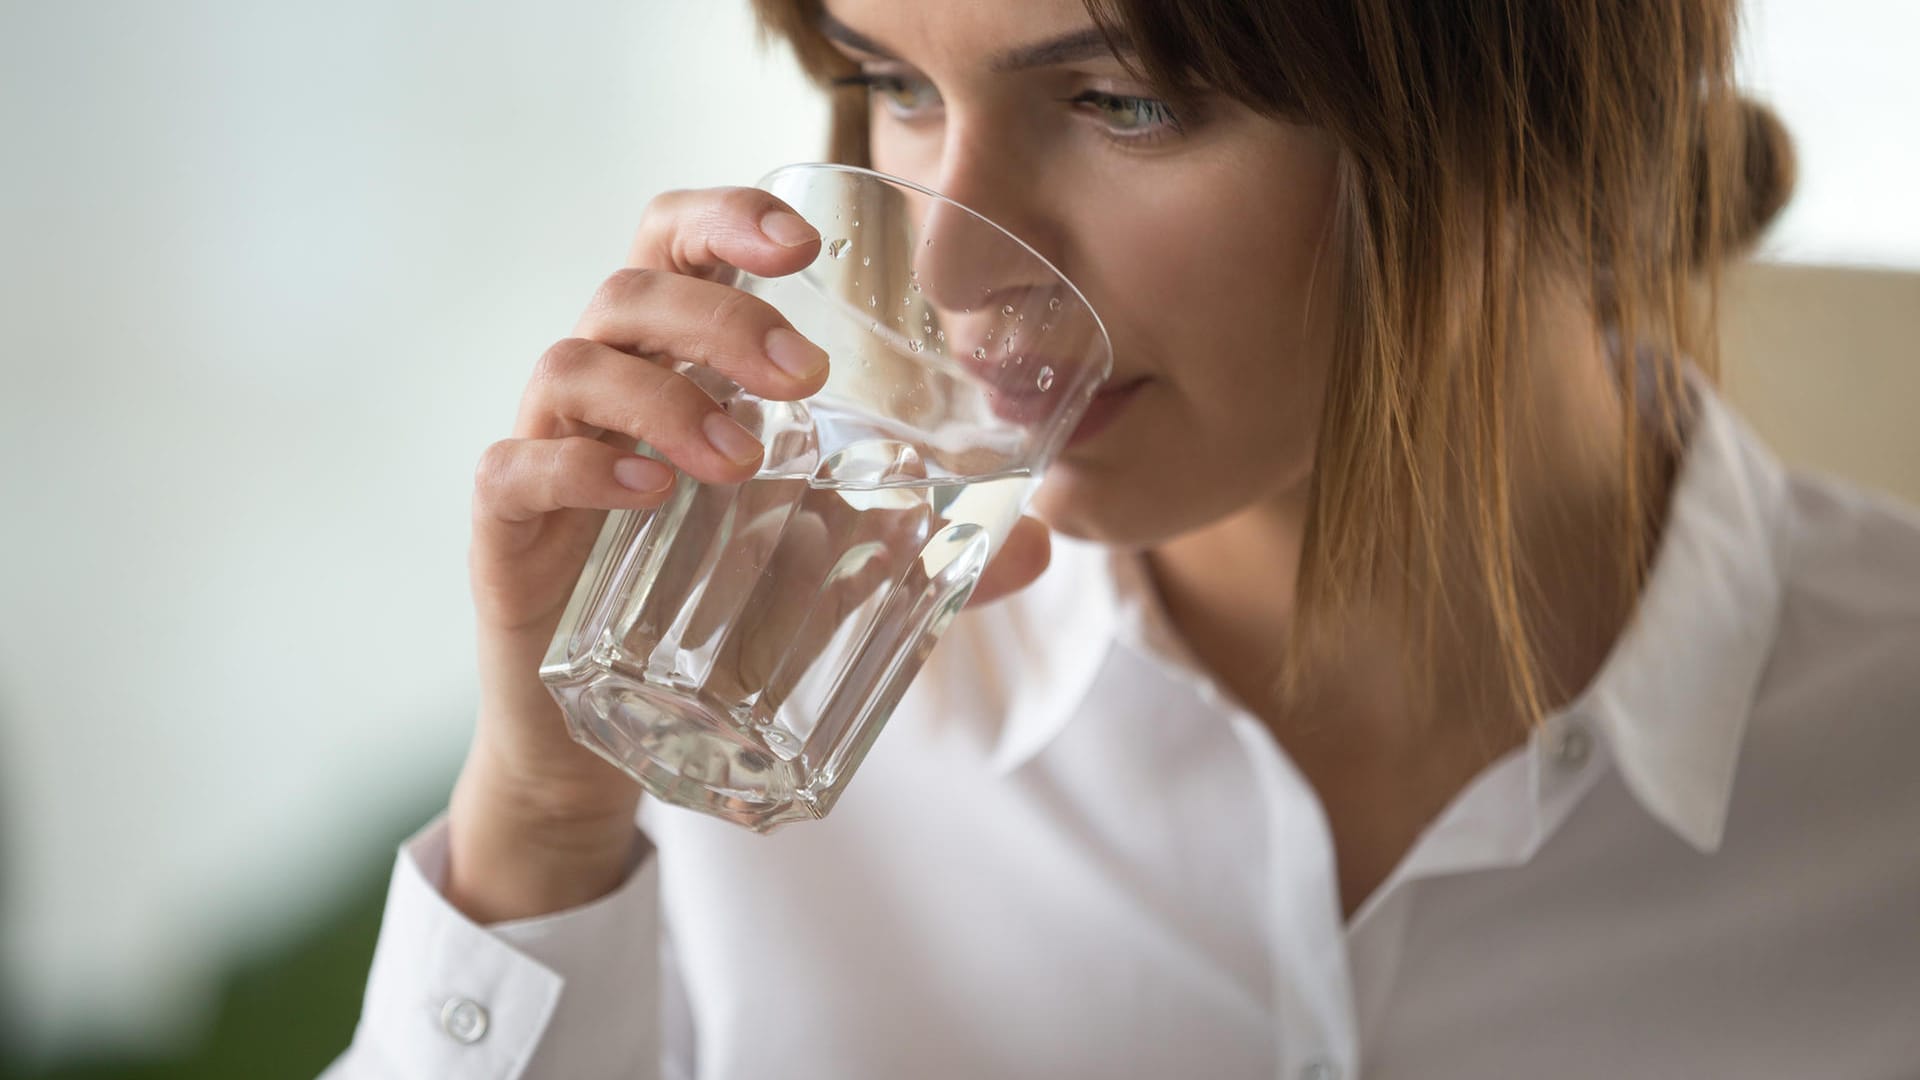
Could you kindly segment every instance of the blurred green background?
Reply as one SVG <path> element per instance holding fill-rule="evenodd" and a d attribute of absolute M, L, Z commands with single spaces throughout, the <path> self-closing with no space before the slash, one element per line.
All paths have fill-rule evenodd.
<path fill-rule="evenodd" d="M 57 1064 L 36 1068 L 23 1061 L 0 1060 L 0 1077 L 21 1080 L 237 1080 L 257 1078 L 317 1076 L 348 1044 L 358 1015 L 361 996 L 377 934 L 391 862 L 376 851 L 350 874 L 347 901 L 325 911 L 315 925 L 302 928 L 272 949 L 240 958 L 220 981 L 212 1018 L 195 1046 L 183 1054 L 151 1053 L 131 1057 L 124 1052 L 96 1057 L 77 1051 Z M 392 847 L 437 811 L 436 807 L 389 831 Z"/>

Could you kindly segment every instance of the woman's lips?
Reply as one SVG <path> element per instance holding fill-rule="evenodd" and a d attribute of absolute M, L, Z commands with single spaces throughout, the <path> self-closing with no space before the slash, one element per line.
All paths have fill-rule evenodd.
<path fill-rule="evenodd" d="M 988 404 L 996 415 L 1009 422 L 1028 425 L 1040 422 L 1057 413 L 1073 383 L 1077 367 L 1068 361 L 1037 355 L 1022 355 L 999 359 L 968 359 L 961 362 L 981 380 Z"/>
<path fill-rule="evenodd" d="M 1111 424 L 1147 380 L 1140 378 L 1119 386 L 1104 389 L 1093 398 L 1064 447 L 1071 448 L 1094 437 Z"/>
<path fill-rule="evenodd" d="M 1040 355 L 1025 354 L 1009 359 L 976 358 L 963 351 L 955 357 L 985 383 L 986 401 L 995 415 L 1008 422 L 1025 425 L 1043 423 L 1060 408 L 1059 392 L 1070 386 L 1078 363 Z M 1092 398 L 1065 446 L 1070 447 L 1092 438 L 1111 423 L 1147 379 L 1141 376 L 1120 384 L 1111 381 Z"/>
<path fill-rule="evenodd" d="M 1092 438 L 1109 425 L 1147 380 L 1142 378 L 1101 390 L 1090 401 L 1064 447 L 1071 447 Z M 1025 425 L 1043 423 L 1059 408 L 1060 402 L 1052 395 L 1033 391 L 1011 392 L 1005 389 L 991 389 L 987 390 L 987 401 L 994 414 L 1005 421 Z"/>

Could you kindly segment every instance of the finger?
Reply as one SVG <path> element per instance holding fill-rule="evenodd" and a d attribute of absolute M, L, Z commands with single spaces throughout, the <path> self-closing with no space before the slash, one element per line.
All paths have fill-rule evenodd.
<path fill-rule="evenodd" d="M 643 361 L 601 342 L 572 338 L 557 343 L 542 355 L 523 399 L 514 434 L 536 439 L 618 432 L 646 442 L 676 466 L 703 482 L 723 484 L 739 483 L 756 473 L 765 449 L 754 435 L 730 417 L 722 406 L 686 376 L 659 365 Z"/>
<path fill-rule="evenodd" d="M 699 364 L 715 370 L 760 397 L 789 400 L 809 396 L 824 385 L 829 364 L 826 352 L 794 330 L 788 320 L 764 300 L 730 286 L 657 269 L 624 268 L 606 278 L 576 326 L 574 336 L 602 342 L 637 356 L 670 358 Z"/>
<path fill-rule="evenodd" d="M 1000 550 L 988 564 L 968 601 L 969 607 L 987 604 L 1026 587 L 1039 577 L 1050 562 L 1050 532 L 1044 524 L 1034 517 L 1024 515 L 1013 527 Z"/>
<path fill-rule="evenodd" d="M 762 277 L 775 277 L 794 272 L 808 265 L 819 253 L 820 233 L 784 202 L 766 191 L 746 186 L 667 192 L 652 200 L 644 212 L 629 251 L 629 265 L 715 280 L 726 280 L 734 267 Z"/>
<path fill-rule="evenodd" d="M 523 523 L 562 509 L 619 509 L 656 507 L 671 494 L 676 479 L 673 469 L 657 461 L 622 451 L 596 439 L 578 436 L 559 439 L 506 439 L 492 444 L 483 455 L 475 473 L 475 512 L 478 517 L 505 524 Z"/>

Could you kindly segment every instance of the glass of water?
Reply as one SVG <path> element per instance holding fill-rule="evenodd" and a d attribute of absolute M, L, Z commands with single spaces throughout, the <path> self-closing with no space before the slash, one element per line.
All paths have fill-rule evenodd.
<path fill-rule="evenodd" d="M 738 273 L 732 284 L 769 302 L 832 358 L 825 388 L 798 403 L 759 399 L 706 367 L 678 365 L 766 445 L 763 467 L 744 484 L 701 484 L 685 476 L 658 509 L 609 513 L 540 670 L 575 738 L 631 775 L 656 797 L 761 831 L 827 814 L 949 621 L 957 614 L 1111 368 L 1109 336 L 1083 295 L 1040 254 L 986 217 L 911 182 L 850 166 L 807 164 L 780 168 L 760 181 L 822 232 L 822 251 L 807 268 L 779 279 Z"/>

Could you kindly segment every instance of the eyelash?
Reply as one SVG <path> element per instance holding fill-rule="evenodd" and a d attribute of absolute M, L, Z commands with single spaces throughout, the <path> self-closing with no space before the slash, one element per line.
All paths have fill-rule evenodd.
<path fill-rule="evenodd" d="M 1062 101 L 1096 114 L 1111 115 L 1116 112 L 1131 112 L 1142 121 L 1141 127 L 1132 130 L 1105 125 L 1111 137 L 1121 142 L 1143 144 L 1186 133 L 1185 127 L 1167 102 L 1154 98 L 1089 90 Z M 893 95 L 928 92 L 932 90 L 931 84 L 923 80 L 911 80 L 899 75 L 862 72 L 833 80 L 836 87 L 859 87 L 871 94 L 889 95 L 888 108 L 900 119 L 911 119 L 913 109 L 903 110 L 891 100 Z"/>
<path fill-rule="evenodd" d="M 1120 136 L 1127 139 L 1138 140 L 1184 134 L 1186 128 L 1168 103 L 1160 99 L 1130 95 L 1122 95 L 1089 90 L 1066 100 L 1070 103 L 1091 108 L 1094 112 L 1131 111 L 1144 121 L 1137 134 Z"/>

